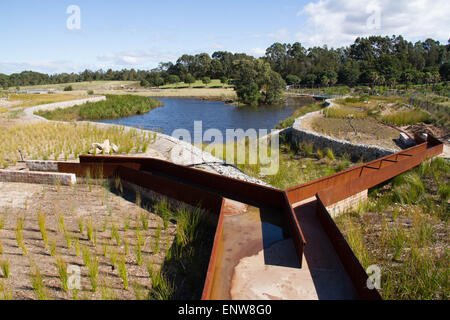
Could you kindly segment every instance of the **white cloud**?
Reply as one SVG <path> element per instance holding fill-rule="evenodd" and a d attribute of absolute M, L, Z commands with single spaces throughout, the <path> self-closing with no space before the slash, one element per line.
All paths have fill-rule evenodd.
<path fill-rule="evenodd" d="M 297 15 L 307 17 L 306 22 L 302 29 L 295 34 L 295 40 L 300 42 L 305 46 L 327 45 L 337 47 L 350 44 L 359 36 L 381 35 L 383 36 L 402 35 L 408 40 L 414 41 L 429 38 L 437 39 L 445 43 L 449 39 L 450 23 L 450 0 L 398 0 L 394 1 L 384 0 L 320 0 L 308 3 Z"/>
<path fill-rule="evenodd" d="M 281 28 L 283 29 L 278 29 L 277 31 L 268 34 L 269 37 L 281 42 L 287 42 L 291 40 L 291 36 L 289 32 L 286 28 Z"/>
<path fill-rule="evenodd" d="M 253 48 L 249 50 L 248 51 L 249 54 L 254 56 L 257 57 L 261 57 L 265 55 L 266 51 L 266 49 L 262 48 Z"/>
<path fill-rule="evenodd" d="M 102 62 L 111 63 L 117 66 L 127 66 L 125 67 L 135 66 L 133 67 L 150 65 L 157 66 L 158 63 L 164 61 L 171 61 L 176 59 L 176 55 L 168 53 L 163 53 L 156 50 L 154 51 L 133 51 L 110 53 L 98 56 L 97 59 Z"/>

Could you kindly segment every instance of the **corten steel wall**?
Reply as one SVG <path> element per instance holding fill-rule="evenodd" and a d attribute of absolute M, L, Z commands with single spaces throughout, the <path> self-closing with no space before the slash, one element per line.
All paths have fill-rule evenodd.
<path fill-rule="evenodd" d="M 185 201 L 176 197 L 178 193 L 180 197 L 186 195 L 185 187 L 191 184 L 208 188 L 212 193 L 219 192 L 223 196 L 240 201 L 244 201 L 257 206 L 266 206 L 278 208 L 284 214 L 296 251 L 300 266 L 302 265 L 303 249 L 306 242 L 299 224 L 283 191 L 240 180 L 222 176 L 217 174 L 207 172 L 174 164 L 170 162 L 152 158 L 97 156 L 80 156 L 80 164 L 87 166 L 95 164 L 102 164 L 119 167 L 123 165 L 130 166 L 130 164 L 141 165 L 140 170 L 147 170 L 156 172 L 181 181 L 185 183 L 176 187 L 167 187 L 168 183 L 171 179 L 162 180 L 157 187 L 160 193 L 166 194 L 164 190 L 171 191 L 176 200 Z M 146 176 L 154 180 L 158 179 L 159 175 Z M 191 195 L 198 199 L 203 199 L 198 197 L 202 193 L 194 194 Z M 128 180 L 126 173 L 121 175 L 121 177 Z M 141 183 L 145 182 L 141 179 Z"/>
<path fill-rule="evenodd" d="M 254 203 L 278 208 L 285 215 L 301 266 L 303 251 L 303 247 L 306 243 L 299 223 L 291 205 L 315 195 L 317 199 L 317 207 L 316 214 L 350 277 L 361 299 L 382 299 L 377 290 L 368 290 L 366 285 L 367 275 L 329 214 L 326 207 L 361 191 L 374 186 L 416 166 L 426 159 L 443 152 L 443 144 L 429 135 L 427 142 L 416 140 L 424 143 L 403 151 L 336 174 L 331 176 L 283 191 L 191 168 L 181 166 L 162 160 L 143 158 L 98 156 L 80 156 L 80 163 L 58 163 L 58 171 L 75 173 L 79 176 L 86 176 L 88 171 L 91 177 L 119 177 L 137 185 L 186 203 L 199 206 L 219 215 L 213 246 L 202 295 L 202 299 L 210 299 L 216 266 L 218 250 L 223 226 L 223 212 L 224 194 L 237 200 L 244 199 Z"/>
<path fill-rule="evenodd" d="M 219 250 L 220 243 L 220 239 L 222 235 L 224 214 L 224 207 L 225 199 L 222 198 L 221 210 L 220 210 L 218 222 L 216 229 L 213 245 L 211 252 L 210 259 L 205 279 L 204 284 L 201 300 L 210 300 L 212 288 L 214 277 L 216 270 L 216 266 Z"/>
<path fill-rule="evenodd" d="M 323 228 L 334 248 L 340 260 L 348 274 L 357 292 L 360 299 L 365 300 L 380 300 L 382 299 L 379 293 L 376 289 L 372 289 L 367 288 L 367 284 L 368 276 L 337 226 L 324 205 L 321 200 L 321 192 L 318 193 L 317 198 L 316 214 Z"/>
<path fill-rule="evenodd" d="M 436 155 L 442 153 L 443 147 L 442 143 L 429 135 L 428 141 L 416 146 L 402 151 L 344 171 L 298 186 L 288 189 L 287 192 L 290 203 L 293 204 L 314 196 L 319 191 L 334 187 L 350 181 L 354 181 L 358 180 L 362 177 L 369 176 L 374 172 L 381 173 L 379 182 L 370 186 L 374 186 L 393 177 L 398 174 L 408 170 L 419 164 L 425 159 Z M 353 194 L 347 193 L 349 197 L 365 189 L 360 189 L 354 188 Z M 370 181 L 369 177 L 363 181 Z M 337 187 L 334 191 L 339 191 Z M 340 189 L 345 192 L 345 188 Z M 330 202 L 325 205 L 330 205 Z M 341 200 L 346 198 L 339 198 Z M 392 169 L 388 168 L 392 166 Z"/>
<path fill-rule="evenodd" d="M 258 204 L 262 204 L 274 207 L 279 207 L 284 195 L 277 189 L 263 186 L 224 176 L 174 164 L 170 162 L 152 158 L 97 156 L 80 156 L 80 163 L 84 163 L 88 162 L 93 163 L 97 162 L 118 164 L 127 163 L 137 163 L 142 165 L 141 170 L 150 170 L 165 174 L 172 177 L 185 180 L 223 193 L 234 197 L 248 200 Z"/>

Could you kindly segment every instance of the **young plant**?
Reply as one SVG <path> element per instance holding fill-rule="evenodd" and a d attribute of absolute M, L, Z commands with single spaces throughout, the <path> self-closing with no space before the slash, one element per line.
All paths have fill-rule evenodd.
<path fill-rule="evenodd" d="M 10 274 L 10 265 L 9 260 L 5 260 L 7 259 L 0 261 L 0 265 L 2 272 L 4 278 L 9 278 Z"/>
<path fill-rule="evenodd" d="M 133 284 L 133 289 L 135 296 L 136 300 L 145 300 L 145 288 L 141 285 L 137 283 L 137 281 L 136 280 Z"/>
<path fill-rule="evenodd" d="M 116 250 L 114 248 L 110 248 L 109 252 L 110 256 L 110 261 L 112 269 L 114 270 L 117 263 L 118 254 Z"/>
<path fill-rule="evenodd" d="M 32 283 L 33 289 L 37 299 L 40 300 L 46 300 L 48 299 L 47 292 L 45 285 L 43 281 L 43 277 L 40 272 L 38 266 L 35 264 L 33 262 L 31 267 L 32 269 L 30 276 Z"/>
<path fill-rule="evenodd" d="M 80 238 L 76 237 L 74 239 L 75 244 L 76 256 L 79 257 L 80 255 L 80 246 L 79 239 Z"/>
<path fill-rule="evenodd" d="M 97 257 L 93 257 L 90 261 L 88 268 L 89 268 L 89 278 L 92 288 L 93 292 L 96 292 L 97 290 L 97 280 L 98 272 L 99 260 Z"/>
<path fill-rule="evenodd" d="M 50 252 L 52 257 L 56 256 L 56 240 L 52 239 L 54 240 L 51 240 L 50 245 Z"/>
<path fill-rule="evenodd" d="M 113 223 L 111 227 L 111 234 L 114 238 L 115 239 L 118 246 L 122 245 L 121 244 L 120 235 L 117 228 L 115 224 Z"/>
<path fill-rule="evenodd" d="M 84 223 L 82 218 L 79 218 L 78 221 L 79 230 L 80 234 L 83 234 L 84 232 L 84 226 L 83 222 Z"/>
<path fill-rule="evenodd" d="M 3 281 L 0 281 L 0 300 L 13 300 L 12 291 Z"/>
<path fill-rule="evenodd" d="M 61 281 L 62 289 L 65 293 L 66 292 L 69 290 L 68 283 L 67 262 L 61 257 L 57 257 L 56 259 L 56 263 L 58 270 L 59 277 Z"/>
<path fill-rule="evenodd" d="M 92 241 L 93 239 L 93 228 L 94 230 L 92 219 L 89 219 L 86 226 L 87 228 L 87 236 L 89 241 Z"/>
<path fill-rule="evenodd" d="M 18 247 L 20 247 L 22 250 L 23 255 L 27 255 L 28 253 L 28 252 L 23 239 L 23 233 L 24 219 L 23 217 L 19 217 L 17 218 L 16 235 L 16 240 Z"/>
<path fill-rule="evenodd" d="M 128 280 L 128 276 L 127 273 L 125 256 L 122 255 L 118 263 L 118 273 L 120 278 L 122 279 L 124 286 L 124 287 L 127 291 L 129 286 Z"/>
<path fill-rule="evenodd" d="M 82 246 L 81 251 L 82 249 L 83 261 L 84 265 L 88 267 L 89 267 L 91 261 L 91 257 L 89 248 Z"/>
<path fill-rule="evenodd" d="M 59 232 L 61 233 L 66 231 L 66 228 L 63 214 L 58 214 L 58 220 Z"/>
<path fill-rule="evenodd" d="M 66 243 L 68 249 L 71 249 L 72 245 L 72 238 L 70 234 L 67 230 L 64 231 Z"/>
<path fill-rule="evenodd" d="M 38 222 L 39 228 L 44 242 L 44 246 L 47 250 L 48 244 L 48 235 L 46 227 L 46 215 L 40 211 L 38 213 Z"/>
<path fill-rule="evenodd" d="M 147 231 L 149 228 L 149 220 L 148 222 L 149 217 L 145 212 L 141 212 L 140 216 L 142 224 L 143 229 Z"/>

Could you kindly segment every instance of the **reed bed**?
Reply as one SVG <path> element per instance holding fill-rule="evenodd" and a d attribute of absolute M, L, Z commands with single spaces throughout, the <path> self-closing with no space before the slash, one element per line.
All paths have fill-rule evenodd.
<path fill-rule="evenodd" d="M 21 158 L 21 153 L 24 159 L 33 160 L 70 160 L 77 159 L 79 155 L 87 155 L 93 142 L 102 142 L 107 139 L 112 143 L 116 144 L 119 148 L 118 154 L 133 153 L 143 153 L 143 148 L 147 148 L 155 139 L 155 135 L 150 133 L 144 134 L 138 133 L 136 129 L 127 130 L 123 127 L 115 126 L 104 128 L 100 128 L 94 125 L 87 123 L 75 123 L 71 124 L 57 123 L 39 123 L 35 124 L 23 125 L 0 130 L 0 141 L 2 141 L 0 148 L 0 168 L 6 168 L 17 163 Z"/>

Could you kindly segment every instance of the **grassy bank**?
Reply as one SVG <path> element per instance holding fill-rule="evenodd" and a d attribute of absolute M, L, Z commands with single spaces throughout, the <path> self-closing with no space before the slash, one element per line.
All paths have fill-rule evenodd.
<path fill-rule="evenodd" d="M 107 95 L 106 101 L 92 102 L 88 102 L 84 104 L 67 108 L 60 108 L 50 111 L 42 110 L 34 113 L 49 120 L 66 121 L 91 120 L 113 119 L 126 117 L 143 114 L 147 113 L 153 109 L 162 105 L 159 101 L 138 96 L 128 95 Z"/>
<path fill-rule="evenodd" d="M 448 299 L 450 291 L 448 279 L 450 271 L 449 264 L 449 198 L 450 162 L 439 158 L 430 162 L 421 164 L 419 167 L 393 179 L 392 182 L 371 190 L 368 202 L 361 205 L 359 209 L 339 216 L 336 221 L 357 257 L 365 268 L 372 264 L 378 265 L 381 269 L 382 274 L 381 285 L 381 292 L 384 299 Z"/>
<path fill-rule="evenodd" d="M 324 103 L 320 102 L 318 103 L 310 104 L 310 105 L 303 107 L 300 108 L 294 111 L 294 113 L 289 117 L 281 121 L 280 122 L 276 127 L 275 125 L 275 129 L 281 129 L 285 128 L 292 127 L 296 119 L 308 113 L 309 113 L 321 110 L 326 106 Z"/>

